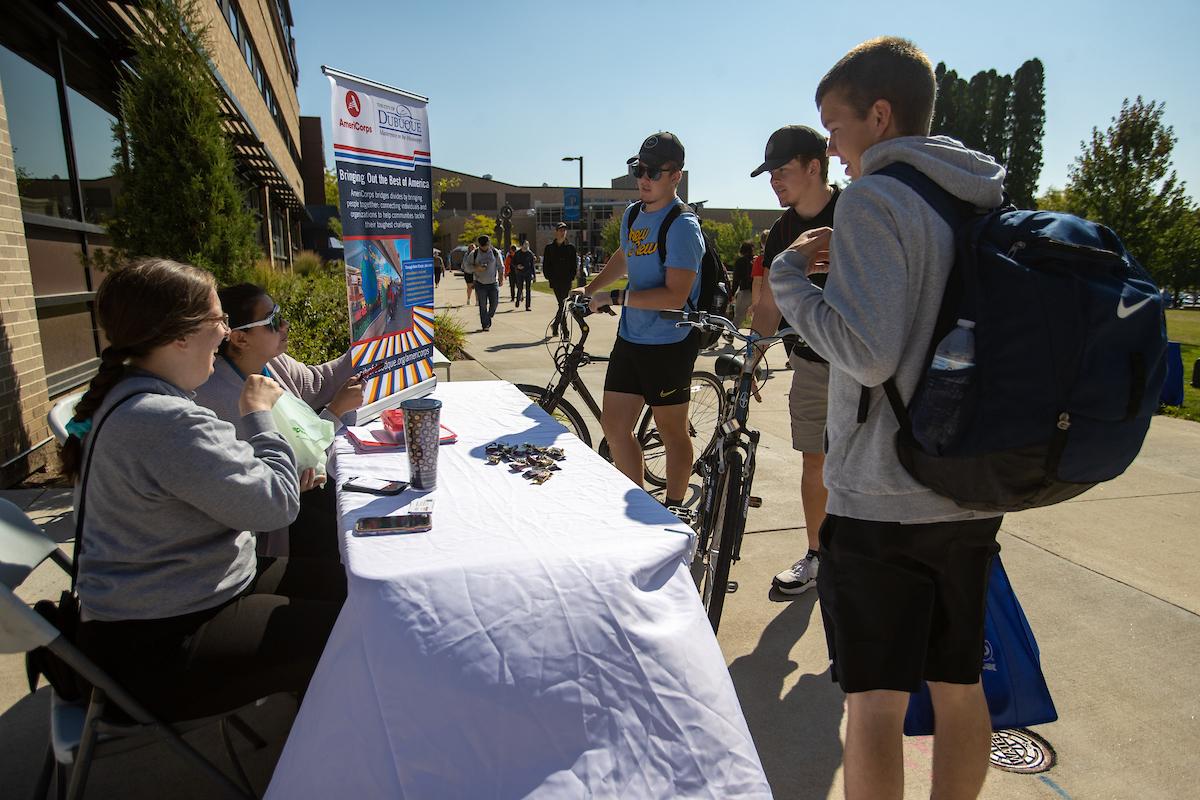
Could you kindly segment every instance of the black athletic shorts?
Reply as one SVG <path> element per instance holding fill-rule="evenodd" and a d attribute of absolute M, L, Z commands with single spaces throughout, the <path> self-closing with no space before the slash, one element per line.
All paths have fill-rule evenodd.
<path fill-rule="evenodd" d="M 1003 517 L 937 523 L 904 525 L 891 522 L 866 521 L 827 515 L 820 531 L 818 589 L 833 677 L 847 693 L 881 689 L 914 692 L 920 689 L 922 680 L 971 685 L 980 679 L 983 655 L 983 631 L 988 577 L 992 559 L 1000 550 L 995 539 Z"/>
<path fill-rule="evenodd" d="M 690 400 L 691 375 L 699 352 L 699 334 L 694 328 L 686 338 L 677 343 L 658 345 L 632 343 L 618 336 L 612 350 L 604 387 L 604 391 L 641 395 L 648 406 L 665 406 L 685 403 Z"/>

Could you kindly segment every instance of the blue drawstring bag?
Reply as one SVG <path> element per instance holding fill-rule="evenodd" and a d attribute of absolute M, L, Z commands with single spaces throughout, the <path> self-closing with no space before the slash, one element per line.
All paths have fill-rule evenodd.
<path fill-rule="evenodd" d="M 1025 615 L 1013 591 L 998 555 L 993 560 L 988 586 L 984 634 L 984 657 L 982 671 L 982 682 L 989 708 L 993 730 L 1019 728 L 1056 721 L 1057 713 L 1040 666 L 1040 652 Z M 923 684 L 920 691 L 911 695 L 904 723 L 904 734 L 910 736 L 932 735 L 934 731 L 934 712 L 928 686 Z"/>

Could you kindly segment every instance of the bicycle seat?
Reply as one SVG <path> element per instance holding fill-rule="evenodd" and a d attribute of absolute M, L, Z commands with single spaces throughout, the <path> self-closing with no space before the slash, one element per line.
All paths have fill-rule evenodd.
<path fill-rule="evenodd" d="M 734 377 L 740 375 L 744 368 L 744 358 L 731 354 L 723 354 L 718 356 L 715 362 L 714 368 L 716 375 L 720 378 L 725 378 Z"/>

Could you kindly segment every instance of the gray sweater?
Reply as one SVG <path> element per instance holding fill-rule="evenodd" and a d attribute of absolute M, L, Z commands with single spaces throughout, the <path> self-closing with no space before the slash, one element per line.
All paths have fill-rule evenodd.
<path fill-rule="evenodd" d="M 949 137 L 904 137 L 880 142 L 863 153 L 862 176 L 843 191 L 835 212 L 828 279 L 823 293 L 804 276 L 805 259 L 788 249 L 774 260 L 770 270 L 771 289 L 784 316 L 814 350 L 831 363 L 824 480 L 829 490 L 828 513 L 859 519 L 916 523 L 995 515 L 966 510 L 915 481 L 897 460 L 894 439 L 899 425 L 880 385 L 894 375 L 905 402 L 910 399 L 922 372 L 941 300 L 954 258 L 953 231 L 913 190 L 894 178 L 869 174 L 897 160 L 913 165 L 953 195 L 983 208 L 1001 203 L 1005 170 L 988 156 L 970 150 Z M 862 386 L 871 388 L 867 422 L 856 422 Z"/>
<path fill-rule="evenodd" d="M 292 451 L 275 428 L 270 412 L 257 412 L 242 418 L 248 441 L 238 440 L 233 426 L 192 401 L 188 393 L 150 373 L 136 372 L 111 390 L 93 419 L 98 425 L 109 408 L 126 396 L 137 394 L 114 411 L 100 429 L 88 475 L 78 587 L 85 619 L 111 621 L 171 617 L 214 607 L 242 592 L 255 576 L 256 565 L 254 530 L 269 530 L 289 525 L 299 511 L 299 482 Z M 84 441 L 84 464 L 93 444 L 91 434 Z M 77 485 L 74 507 L 81 506 Z"/>
<path fill-rule="evenodd" d="M 488 284 L 496 284 L 503 274 L 503 255 L 493 246 L 486 254 L 478 248 L 464 259 L 463 269 L 474 274 L 474 280 L 479 283 Z"/>

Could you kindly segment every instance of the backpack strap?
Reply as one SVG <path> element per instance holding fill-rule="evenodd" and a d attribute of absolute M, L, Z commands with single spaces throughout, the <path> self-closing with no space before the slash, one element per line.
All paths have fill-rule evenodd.
<path fill-rule="evenodd" d="M 660 225 L 658 233 L 658 241 L 657 248 L 661 264 L 665 267 L 667 237 L 668 231 L 673 222 L 683 213 L 684 207 L 682 203 L 675 203 Z"/>
<path fill-rule="evenodd" d="M 76 522 L 71 572 L 70 594 L 75 594 L 78 572 L 79 557 L 83 549 L 83 523 L 85 512 L 87 480 L 90 474 L 90 467 L 100 429 L 111 414 L 127 401 L 146 392 L 135 392 L 119 400 L 108 409 L 90 433 L 91 440 L 85 465 L 81 473 L 80 485 L 79 504 L 76 515 Z"/>

